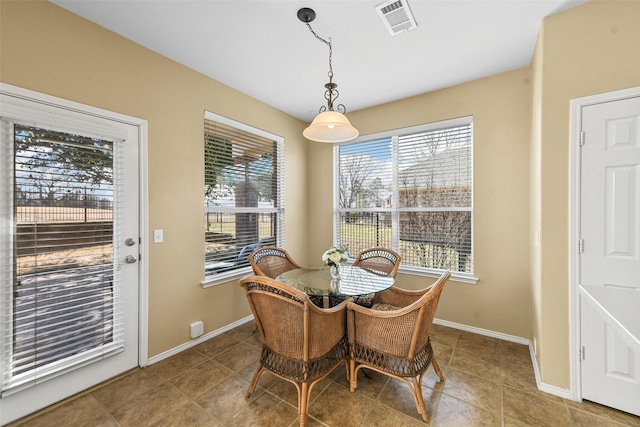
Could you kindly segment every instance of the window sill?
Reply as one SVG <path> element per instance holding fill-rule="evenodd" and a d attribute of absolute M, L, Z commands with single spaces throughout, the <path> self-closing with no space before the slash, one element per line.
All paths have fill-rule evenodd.
<path fill-rule="evenodd" d="M 225 283 L 237 280 L 252 273 L 252 269 L 249 267 L 233 271 L 209 276 L 204 278 L 200 283 L 203 288 L 207 288 L 219 285 Z"/>
<path fill-rule="evenodd" d="M 440 277 L 443 271 L 435 270 L 430 270 L 420 269 L 408 267 L 400 267 L 397 273 L 403 274 L 407 274 L 416 276 L 436 278 Z M 450 280 L 453 281 L 475 285 L 480 279 L 469 273 L 464 273 L 455 271 L 451 271 L 451 275 Z"/>

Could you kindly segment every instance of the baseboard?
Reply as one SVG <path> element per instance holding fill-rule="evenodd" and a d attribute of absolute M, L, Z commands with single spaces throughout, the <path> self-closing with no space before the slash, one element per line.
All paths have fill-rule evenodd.
<path fill-rule="evenodd" d="M 477 334 L 487 336 L 528 346 L 534 370 L 535 377 L 538 390 L 569 400 L 575 400 L 570 390 L 557 387 L 552 385 L 542 383 L 539 369 L 535 355 L 532 342 L 528 339 L 511 335 L 474 327 L 435 318 L 433 323 L 440 325 Z"/>
<path fill-rule="evenodd" d="M 538 390 L 566 399 L 571 400 L 576 400 L 569 389 L 564 389 L 551 385 L 542 382 L 541 379 L 540 373 L 532 343 L 530 343 L 529 346 L 530 356 L 532 360 L 536 382 Z"/>
<path fill-rule="evenodd" d="M 185 343 L 159 354 L 152 357 L 147 360 L 147 365 L 151 365 L 184 351 L 212 338 L 237 327 L 254 319 L 253 315 L 250 316 L 246 317 L 216 330 L 210 332 L 190 341 Z"/>
<path fill-rule="evenodd" d="M 435 318 L 433 322 L 436 324 L 472 333 L 491 337 L 524 345 L 531 345 L 530 340 L 521 337 L 510 335 L 475 327 L 465 325 L 453 322 L 443 320 Z"/>

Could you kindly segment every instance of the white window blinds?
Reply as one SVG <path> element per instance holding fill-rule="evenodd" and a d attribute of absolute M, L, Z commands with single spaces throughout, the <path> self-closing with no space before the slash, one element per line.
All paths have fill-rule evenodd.
<path fill-rule="evenodd" d="M 225 278 L 238 273 L 249 271 L 248 255 L 257 247 L 271 245 L 284 246 L 284 211 L 282 190 L 283 174 L 283 142 L 281 138 L 207 112 L 204 123 L 204 163 L 205 167 L 204 186 L 205 226 L 205 279 Z"/>
<path fill-rule="evenodd" d="M 338 240 L 340 245 L 347 247 L 352 256 L 369 247 L 380 246 L 392 248 L 401 254 L 403 269 L 450 270 L 463 273 L 472 273 L 472 198 L 473 192 L 472 153 L 472 127 L 470 117 L 395 132 L 367 141 L 338 146 L 336 150 L 339 182 L 337 183 L 338 203 L 336 218 Z"/>
<path fill-rule="evenodd" d="M 123 326 L 120 301 L 114 287 L 118 272 L 114 269 L 113 225 L 118 213 L 118 202 L 114 198 L 114 168 L 118 168 L 117 143 L 33 126 L 15 124 L 2 121 L 2 181 L 0 185 L 3 200 L 0 204 L 4 221 L 2 232 L 0 262 L 2 309 L 1 322 L 2 340 L 0 350 L 3 395 L 37 383 L 45 379 L 121 350 Z"/>

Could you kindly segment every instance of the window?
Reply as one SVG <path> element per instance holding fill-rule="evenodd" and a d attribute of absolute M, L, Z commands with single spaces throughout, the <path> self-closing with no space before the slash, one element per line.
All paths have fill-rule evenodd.
<path fill-rule="evenodd" d="M 368 247 L 381 246 L 392 248 L 402 255 L 401 269 L 406 271 L 425 272 L 436 270 L 450 270 L 460 277 L 471 277 L 473 272 L 472 217 L 473 182 L 472 167 L 472 117 L 457 119 L 370 136 L 365 140 L 349 144 L 337 145 L 334 149 L 337 168 L 335 225 L 337 242 L 348 249 L 351 256 Z"/>
<path fill-rule="evenodd" d="M 256 247 L 274 245 L 284 247 L 284 212 L 282 191 L 283 173 L 283 142 L 282 138 L 206 111 L 204 123 L 204 172 L 205 283 L 224 281 L 232 277 L 249 272 L 250 268 L 247 257 Z"/>

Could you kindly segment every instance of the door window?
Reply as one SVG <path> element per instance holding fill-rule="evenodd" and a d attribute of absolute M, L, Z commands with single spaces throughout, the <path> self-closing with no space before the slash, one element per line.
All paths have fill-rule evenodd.
<path fill-rule="evenodd" d="M 8 212 L 14 223 L 12 244 L 7 249 L 12 258 L 11 296 L 5 321 L 13 326 L 6 331 L 7 364 L 3 373 L 3 390 L 23 385 L 85 361 L 122 348 L 121 321 L 118 299 L 114 298 L 113 227 L 114 194 L 113 189 L 114 142 L 36 127 L 14 124 L 13 129 L 13 185 L 8 189 L 13 195 L 12 210 Z"/>

